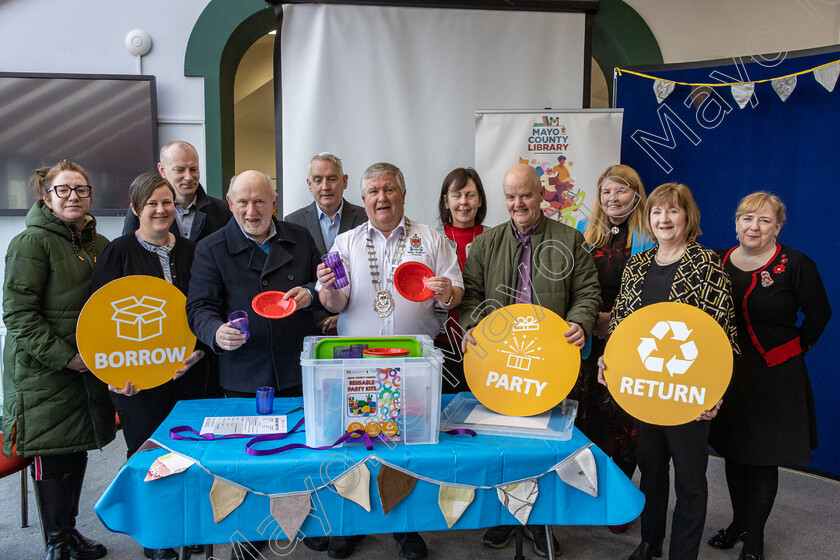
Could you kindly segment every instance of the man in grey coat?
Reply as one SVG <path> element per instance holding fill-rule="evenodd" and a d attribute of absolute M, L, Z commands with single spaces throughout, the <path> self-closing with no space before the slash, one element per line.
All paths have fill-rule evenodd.
<path fill-rule="evenodd" d="M 312 203 L 286 216 L 284 220 L 303 226 L 312 234 L 320 254 L 325 254 L 330 250 L 337 235 L 364 223 L 367 219 L 364 208 L 350 203 L 342 197 L 348 185 L 348 175 L 344 173 L 341 159 L 327 151 L 314 155 L 309 164 L 307 184 L 314 199 Z M 336 335 L 337 314 L 333 315 L 323 312 L 315 312 L 315 319 L 322 333 L 328 335 Z"/>

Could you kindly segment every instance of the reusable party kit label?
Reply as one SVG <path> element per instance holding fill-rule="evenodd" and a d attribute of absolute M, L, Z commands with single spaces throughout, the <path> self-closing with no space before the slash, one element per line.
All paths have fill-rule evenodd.
<path fill-rule="evenodd" d="M 345 371 L 344 411 L 346 432 L 365 430 L 372 438 L 383 433 L 395 442 L 400 440 L 399 426 L 402 416 L 402 404 L 403 406 L 400 368 L 387 368 L 354 369 Z"/>

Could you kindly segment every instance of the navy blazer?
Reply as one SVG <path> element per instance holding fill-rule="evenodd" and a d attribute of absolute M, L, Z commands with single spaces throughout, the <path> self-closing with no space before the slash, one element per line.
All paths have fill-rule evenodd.
<path fill-rule="evenodd" d="M 317 247 L 321 254 L 325 254 L 329 251 L 330 247 L 326 247 L 319 221 L 318 214 L 318 208 L 314 200 L 312 203 L 286 216 L 284 220 L 306 227 L 314 239 Z M 339 233 L 343 233 L 352 229 L 366 222 L 368 219 L 364 208 L 350 203 L 343 198 L 343 205 L 341 220 L 339 226 Z"/>
<path fill-rule="evenodd" d="M 236 220 L 232 218 L 224 228 L 212 234 L 198 243 L 191 271 L 191 279 L 187 300 L 187 314 L 190 327 L 196 336 L 218 354 L 220 383 L 224 389 L 241 392 L 254 392 L 259 386 L 270 386 L 280 390 L 301 385 L 300 354 L 304 337 L 318 334 L 313 317 L 313 310 L 323 310 L 316 296 L 310 309 L 300 309 L 285 319 L 269 319 L 256 314 L 251 305 L 254 297 L 264 291 L 287 291 L 296 286 L 303 286 L 314 290 L 317 266 L 320 262 L 320 256 L 311 235 L 303 227 L 274 219 L 277 231 L 267 255 L 252 241 L 243 234 Z M 246 310 L 249 317 L 250 337 L 243 346 L 233 351 L 223 351 L 215 344 L 215 333 L 234 310 Z"/>
<path fill-rule="evenodd" d="M 195 194 L 196 212 L 192 224 L 189 239 L 195 243 L 225 226 L 232 216 L 227 201 L 208 196 L 200 184 Z M 139 218 L 129 209 L 125 217 L 122 235 L 133 234 L 139 227 Z M 182 236 L 176 219 L 170 227 L 170 231 L 177 236 Z"/>

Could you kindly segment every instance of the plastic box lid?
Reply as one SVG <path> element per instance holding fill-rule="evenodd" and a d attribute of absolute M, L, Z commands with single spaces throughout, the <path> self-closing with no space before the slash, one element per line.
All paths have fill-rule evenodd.
<path fill-rule="evenodd" d="M 459 393 L 441 413 L 440 431 L 448 431 L 454 429 L 470 429 L 478 433 L 486 435 L 547 439 L 565 441 L 571 439 L 578 406 L 578 401 L 566 398 L 559 404 L 543 414 L 529 417 L 515 417 L 498 414 L 486 408 L 470 393 Z"/>

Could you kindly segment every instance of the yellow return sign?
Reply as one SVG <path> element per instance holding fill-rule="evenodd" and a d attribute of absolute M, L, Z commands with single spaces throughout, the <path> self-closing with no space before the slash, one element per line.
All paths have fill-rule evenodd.
<path fill-rule="evenodd" d="M 722 327 L 709 315 L 697 307 L 677 302 L 664 302 L 643 307 L 625 318 L 613 332 L 605 349 L 604 362 L 606 366 L 605 375 L 610 393 L 618 404 L 632 416 L 647 423 L 661 425 L 679 425 L 696 419 L 704 410 L 711 409 L 723 395 L 731 379 L 733 360 L 732 348 Z"/>

